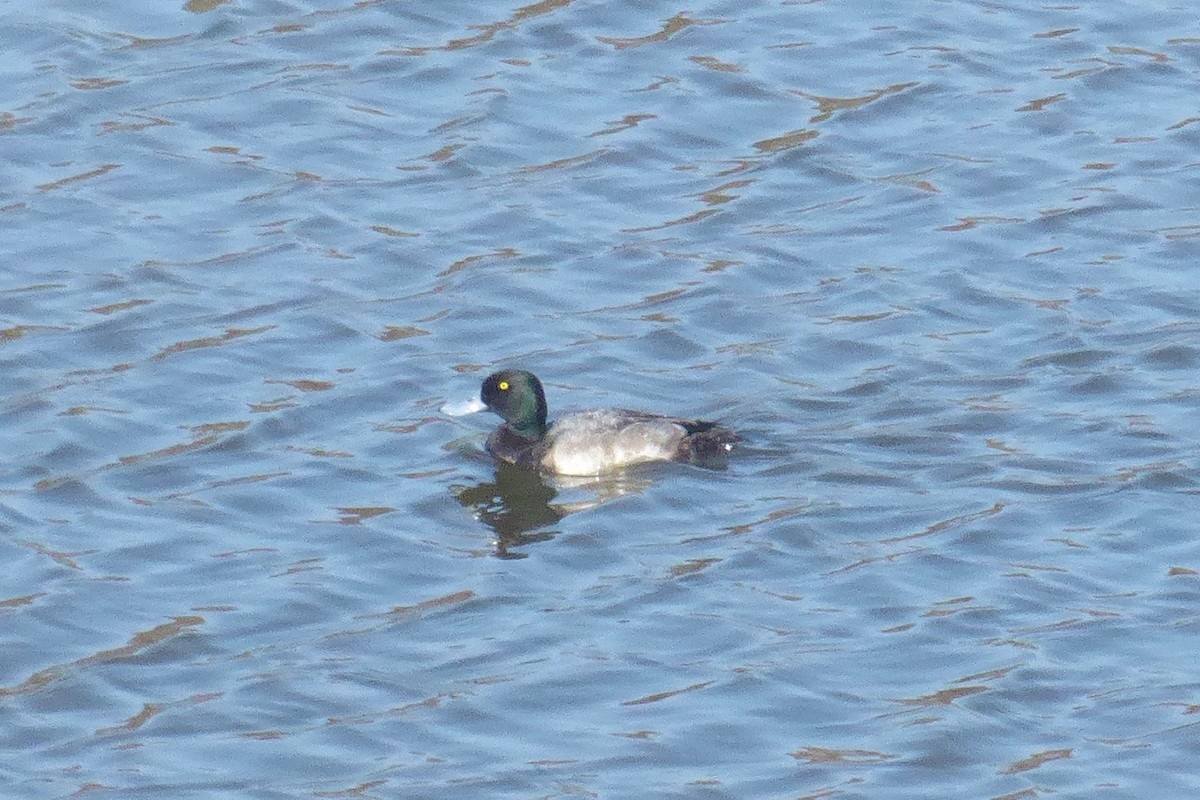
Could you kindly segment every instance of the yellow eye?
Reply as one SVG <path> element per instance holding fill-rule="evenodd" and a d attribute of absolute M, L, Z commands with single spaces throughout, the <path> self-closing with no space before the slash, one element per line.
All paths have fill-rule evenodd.
<path fill-rule="evenodd" d="M 498 383 L 498 389 L 502 391 L 508 391 L 510 387 L 509 383 L 506 381 L 502 381 Z"/>

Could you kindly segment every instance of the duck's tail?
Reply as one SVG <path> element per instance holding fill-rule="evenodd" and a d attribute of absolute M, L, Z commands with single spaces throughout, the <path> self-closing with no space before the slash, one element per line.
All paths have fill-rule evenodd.
<path fill-rule="evenodd" d="M 689 420 L 682 423 L 687 433 L 680 443 L 676 459 L 708 467 L 723 467 L 735 444 L 741 440 L 734 432 L 713 422 L 694 420 Z"/>

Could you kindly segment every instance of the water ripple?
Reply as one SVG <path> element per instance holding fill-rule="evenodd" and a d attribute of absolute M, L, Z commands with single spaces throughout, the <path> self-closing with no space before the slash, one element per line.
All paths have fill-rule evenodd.
<path fill-rule="evenodd" d="M 0 202 L 7 257 L 0 301 L 7 466 L 0 475 L 0 545 L 9 566 L 0 595 L 7 659 L 0 682 L 4 777 L 20 797 L 281 796 L 527 797 L 568 795 L 767 796 L 1191 797 L 1199 554 L 1194 538 L 1200 309 L 1194 290 L 1195 45 L 1171 6 L 863 8 L 804 2 L 662 9 L 550 0 L 498 9 L 363 2 L 331 7 L 190 2 L 183 6 L 16 10 L 0 35 L 11 63 L 0 116 L 8 168 Z M 745 440 L 724 471 L 661 464 L 600 480 L 556 481 L 494 464 L 482 446 L 493 420 L 447 420 L 436 409 L 473 391 L 490 370 L 519 364 L 544 377 L 552 410 L 604 404 L 723 420 Z"/>

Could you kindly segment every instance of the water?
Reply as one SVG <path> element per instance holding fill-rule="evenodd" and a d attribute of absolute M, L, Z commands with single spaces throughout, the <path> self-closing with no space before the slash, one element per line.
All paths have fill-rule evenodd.
<path fill-rule="evenodd" d="M 580 4 L 221 3 L 8 9 L 2 36 L 0 357 L 4 365 L 0 707 L 0 781 L 6 797 L 768 797 L 1189 798 L 1197 795 L 1200 554 L 1196 539 L 1200 323 L 1195 87 L 1200 45 L 1189 5 L 1162 3 L 1030 7 L 960 2 L 880 7 L 841 3 Z M 446 419 L 436 409 L 510 364 L 538 372 L 554 409 L 610 404 L 720 419 L 747 439 L 726 471 L 660 464 L 601 481 L 549 481 L 494 466 L 481 448 L 491 419 Z"/>

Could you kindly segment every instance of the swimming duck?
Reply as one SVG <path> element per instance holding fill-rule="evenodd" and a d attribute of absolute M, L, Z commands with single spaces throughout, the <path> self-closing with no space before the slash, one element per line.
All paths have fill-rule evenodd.
<path fill-rule="evenodd" d="M 608 409 L 570 413 L 547 425 L 547 407 L 543 386 L 536 376 L 526 370 L 508 369 L 493 373 L 483 381 L 478 399 L 444 405 L 442 411 L 455 416 L 489 409 L 505 420 L 487 439 L 487 449 L 496 459 L 527 468 L 564 476 L 594 476 L 638 463 L 654 461 L 678 461 L 711 466 L 719 463 L 739 438 L 731 431 L 713 422 L 683 419 L 624 409 Z"/>

